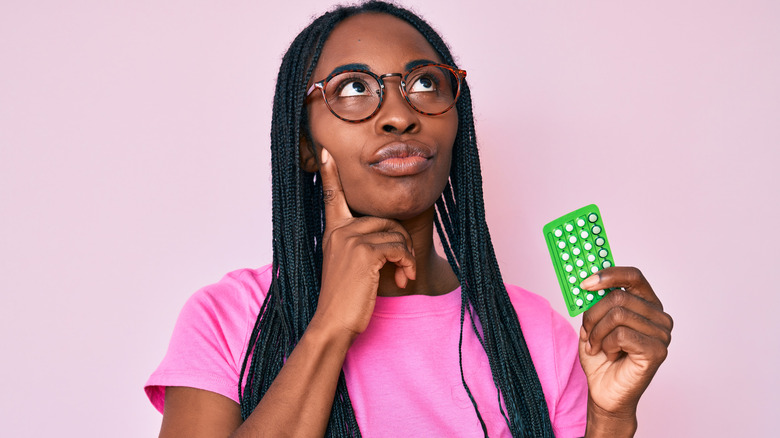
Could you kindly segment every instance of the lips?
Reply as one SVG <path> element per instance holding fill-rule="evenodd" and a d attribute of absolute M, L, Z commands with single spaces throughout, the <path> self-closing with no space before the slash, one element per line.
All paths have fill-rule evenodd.
<path fill-rule="evenodd" d="M 394 142 L 379 148 L 371 158 L 368 165 L 375 171 L 383 175 L 395 177 L 415 175 L 424 171 L 430 167 L 433 163 L 432 158 L 435 154 L 433 149 L 426 145 L 416 142 Z"/>

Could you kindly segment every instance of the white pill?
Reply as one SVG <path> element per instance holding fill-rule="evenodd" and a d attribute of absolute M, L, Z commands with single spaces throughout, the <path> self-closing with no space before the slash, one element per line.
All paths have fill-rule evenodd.
<path fill-rule="evenodd" d="M 566 243 L 562 241 L 560 241 L 558 242 L 558 246 L 560 249 L 564 249 L 566 245 Z"/>
<path fill-rule="evenodd" d="M 567 232 L 571 232 L 573 230 L 573 226 L 571 224 L 567 224 L 565 225 L 565 229 Z"/>
<path fill-rule="evenodd" d="M 575 286 L 572 290 L 572 292 L 574 295 L 578 295 L 580 293 L 580 289 L 576 287 Z"/>
<path fill-rule="evenodd" d="M 601 227 L 600 227 L 597 225 L 593 227 L 591 231 L 594 233 L 592 234 L 599 234 L 601 231 Z"/>
<path fill-rule="evenodd" d="M 577 261 L 576 259 L 576 264 L 578 267 L 582 267 L 584 264 L 583 260 L 579 259 Z"/>
<path fill-rule="evenodd" d="M 598 293 L 599 296 L 603 296 L 605 293 L 605 291 L 603 290 L 599 290 Z"/>
<path fill-rule="evenodd" d="M 590 262 L 594 262 L 595 260 L 595 256 L 592 254 L 588 254 L 587 259 Z"/>
<path fill-rule="evenodd" d="M 568 264 L 565 266 L 565 270 L 568 272 L 572 272 L 574 268 L 573 267 L 572 265 Z"/>
<path fill-rule="evenodd" d="M 577 307 L 578 306 L 582 306 L 583 304 L 583 300 L 581 299 L 580 299 L 576 300 Z"/>
<path fill-rule="evenodd" d="M 593 246 L 592 245 L 590 242 L 586 242 L 583 246 L 585 250 L 589 251 L 590 250 L 591 250 Z"/>
<path fill-rule="evenodd" d="M 588 235 L 587 231 L 582 231 L 580 235 L 582 239 L 583 238 L 584 239 L 588 237 Z"/>
<path fill-rule="evenodd" d="M 554 232 L 554 236 L 557 237 L 561 237 L 563 233 L 562 232 L 560 229 L 555 229 Z"/>
<path fill-rule="evenodd" d="M 596 245 L 601 246 L 602 246 L 606 243 L 605 242 L 604 238 L 600 237 L 598 237 L 595 241 Z"/>
<path fill-rule="evenodd" d="M 584 279 L 585 278 L 589 275 L 588 274 L 586 271 L 580 271 L 579 276 Z"/>
<path fill-rule="evenodd" d="M 577 224 L 580 228 L 581 227 L 585 225 L 585 221 L 582 219 L 578 219 Z"/>
<path fill-rule="evenodd" d="M 569 278 L 569 282 L 573 284 L 577 282 L 576 277 L 572 276 L 570 277 Z"/>
<path fill-rule="evenodd" d="M 577 240 L 575 236 L 570 236 L 569 238 L 569 242 L 573 244 L 576 243 Z"/>
<path fill-rule="evenodd" d="M 581 251 L 580 250 L 580 249 L 575 247 L 574 249 L 573 247 L 572 253 L 575 255 L 579 255 Z"/>
<path fill-rule="evenodd" d="M 607 256 L 608 255 L 608 251 L 607 250 L 602 248 L 599 252 L 599 256 L 603 258 Z"/>
<path fill-rule="evenodd" d="M 592 301 L 594 297 L 593 294 L 588 294 L 586 297 L 588 301 Z"/>
<path fill-rule="evenodd" d="M 608 260 L 607 260 L 603 262 L 602 265 L 603 268 L 607 268 L 612 266 L 611 262 Z"/>
<path fill-rule="evenodd" d="M 594 273 L 598 272 L 598 267 L 596 266 L 592 266 L 591 268 L 591 272 Z"/>
<path fill-rule="evenodd" d="M 595 213 L 591 213 L 588 217 L 588 220 L 593 223 L 597 221 L 598 217 Z"/>

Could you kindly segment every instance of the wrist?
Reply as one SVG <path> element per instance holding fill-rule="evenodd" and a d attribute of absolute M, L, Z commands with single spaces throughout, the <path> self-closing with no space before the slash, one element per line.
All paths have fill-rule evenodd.
<path fill-rule="evenodd" d="M 331 349 L 343 350 L 344 354 L 349 349 L 356 338 L 357 334 L 345 330 L 337 325 L 330 324 L 324 319 L 320 317 L 315 313 L 306 330 L 304 336 L 309 341 L 326 346 Z"/>
<path fill-rule="evenodd" d="M 628 409 L 623 412 L 610 412 L 603 409 L 596 405 L 590 397 L 588 398 L 587 419 L 587 424 L 585 438 L 596 438 L 607 437 L 612 438 L 633 437 L 637 429 L 636 407 Z"/>

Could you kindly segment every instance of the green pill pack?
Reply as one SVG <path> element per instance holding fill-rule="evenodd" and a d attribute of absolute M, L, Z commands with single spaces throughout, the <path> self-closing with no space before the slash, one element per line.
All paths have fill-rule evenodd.
<path fill-rule="evenodd" d="M 576 210 L 550 222 L 542 228 L 569 315 L 573 317 L 587 310 L 607 294 L 611 289 L 591 291 L 580 288 L 580 284 L 584 279 L 600 270 L 614 265 L 614 261 L 600 211 L 594 203 Z"/>

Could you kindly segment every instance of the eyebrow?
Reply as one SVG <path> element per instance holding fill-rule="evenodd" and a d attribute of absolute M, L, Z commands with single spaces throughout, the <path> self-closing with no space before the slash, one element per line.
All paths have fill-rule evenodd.
<path fill-rule="evenodd" d="M 328 76 L 331 77 L 336 75 L 345 71 L 358 70 L 373 71 L 367 64 L 359 63 L 349 63 L 337 67 L 332 70 Z M 420 65 L 431 64 L 435 64 L 439 62 L 428 59 L 418 59 L 408 62 L 404 67 L 407 72 L 412 69 Z"/>
<path fill-rule="evenodd" d="M 328 77 L 334 76 L 345 71 L 354 70 L 359 70 L 372 71 L 368 65 L 360 63 L 350 63 L 343 65 L 337 67 L 332 70 Z"/>
<path fill-rule="evenodd" d="M 439 62 L 427 59 L 417 59 L 419 60 L 415 60 L 411 61 L 405 65 L 405 71 L 408 71 L 418 66 L 428 64 L 439 64 Z"/>

